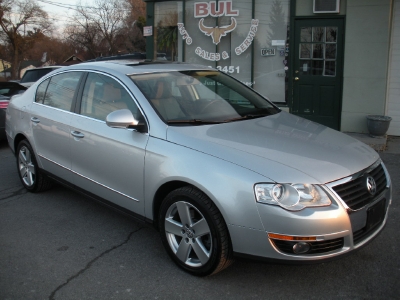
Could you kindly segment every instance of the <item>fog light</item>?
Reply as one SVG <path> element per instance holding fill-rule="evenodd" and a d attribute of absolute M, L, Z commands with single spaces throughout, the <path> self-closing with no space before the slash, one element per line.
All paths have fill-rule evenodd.
<path fill-rule="evenodd" d="M 300 243 L 296 243 L 293 247 L 293 252 L 296 254 L 302 254 L 307 253 L 310 249 L 311 247 L 309 243 L 303 242 L 298 242 Z"/>

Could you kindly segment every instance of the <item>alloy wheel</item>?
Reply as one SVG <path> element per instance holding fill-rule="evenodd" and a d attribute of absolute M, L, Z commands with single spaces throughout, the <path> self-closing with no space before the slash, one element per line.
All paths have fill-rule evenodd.
<path fill-rule="evenodd" d="M 32 160 L 32 155 L 28 148 L 26 146 L 22 146 L 24 147 L 21 147 L 18 155 L 18 161 L 19 171 L 22 179 L 25 185 L 29 187 L 33 186 L 35 184 L 36 176 L 35 166 Z"/>
<path fill-rule="evenodd" d="M 175 254 L 178 259 L 185 264 L 191 267 L 200 267 L 205 265 L 209 261 L 212 248 L 212 237 L 210 228 L 205 218 L 197 208 L 188 202 L 179 201 L 172 204 L 167 211 L 165 218 L 165 232 L 169 246 Z"/>

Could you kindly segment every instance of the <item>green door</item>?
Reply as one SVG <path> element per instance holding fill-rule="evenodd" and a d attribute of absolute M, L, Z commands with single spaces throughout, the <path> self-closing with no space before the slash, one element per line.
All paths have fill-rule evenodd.
<path fill-rule="evenodd" d="M 293 74 L 293 100 L 291 108 L 292 113 L 340 131 L 341 97 L 342 97 L 343 35 L 344 28 L 342 19 L 304 19 L 295 21 L 295 34 Z"/>

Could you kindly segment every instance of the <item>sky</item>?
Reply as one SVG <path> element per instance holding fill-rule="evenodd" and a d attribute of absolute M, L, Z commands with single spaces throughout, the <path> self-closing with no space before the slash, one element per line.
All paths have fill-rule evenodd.
<path fill-rule="evenodd" d="M 38 4 L 48 13 L 50 20 L 54 22 L 54 26 L 56 27 L 56 31 L 61 32 L 64 25 L 68 22 L 68 18 L 74 14 L 76 6 L 79 1 L 77 0 L 37 0 Z M 81 2 L 83 6 L 89 6 L 94 3 L 94 0 L 82 0 Z"/>

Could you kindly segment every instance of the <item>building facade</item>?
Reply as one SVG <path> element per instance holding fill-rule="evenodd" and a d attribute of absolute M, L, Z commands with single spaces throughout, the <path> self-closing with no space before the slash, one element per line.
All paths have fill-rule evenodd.
<path fill-rule="evenodd" d="M 234 76 L 268 98 L 283 109 L 295 114 L 345 132 L 367 133 L 366 115 L 390 115 L 392 119 L 388 134 L 400 136 L 400 0 L 222 0 L 206 1 L 192 0 L 170 1 L 155 1 L 147 0 L 147 23 L 143 33 L 147 36 L 147 57 L 200 64 L 217 68 Z"/>

